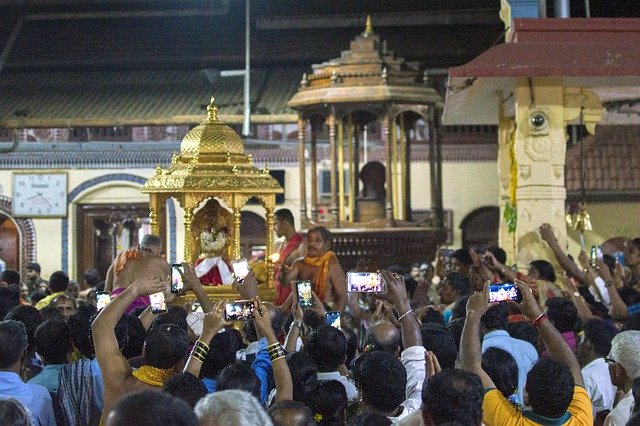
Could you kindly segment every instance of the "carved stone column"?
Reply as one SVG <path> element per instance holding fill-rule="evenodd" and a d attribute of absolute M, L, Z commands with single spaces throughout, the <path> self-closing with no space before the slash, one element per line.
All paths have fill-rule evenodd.
<path fill-rule="evenodd" d="M 297 123 L 298 131 L 299 178 L 300 192 L 300 214 L 301 228 L 308 228 L 307 203 L 306 187 L 305 150 L 305 121 L 301 113 L 299 114 Z"/>

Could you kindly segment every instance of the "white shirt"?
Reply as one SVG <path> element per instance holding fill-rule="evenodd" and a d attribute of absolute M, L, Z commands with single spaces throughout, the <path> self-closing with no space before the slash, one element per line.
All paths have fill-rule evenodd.
<path fill-rule="evenodd" d="M 350 404 L 358 400 L 358 393 L 357 389 L 353 383 L 350 379 L 342 375 L 338 371 L 334 372 L 317 372 L 317 379 L 321 381 L 336 380 L 342 383 L 345 388 L 349 404 Z"/>
<path fill-rule="evenodd" d="M 604 422 L 604 426 L 618 426 L 625 425 L 628 421 L 631 416 L 632 411 L 634 407 L 634 399 L 631 389 L 618 403 L 614 409 L 607 415 Z"/>
<path fill-rule="evenodd" d="M 425 379 L 425 348 L 422 346 L 412 346 L 404 350 L 401 354 L 400 360 L 405 368 L 407 376 L 407 381 L 405 395 L 406 399 L 402 404 L 403 410 L 397 417 L 388 417 L 393 423 L 408 416 L 415 411 L 420 410 L 422 403 L 421 395 L 423 383 Z"/>
<path fill-rule="evenodd" d="M 615 397 L 616 389 L 611 382 L 608 365 L 603 358 L 597 358 L 582 368 L 582 374 L 585 388 L 592 402 L 592 406 L 594 417 L 597 412 L 612 409 Z"/>
<path fill-rule="evenodd" d="M 611 308 L 611 302 L 610 298 L 609 293 L 605 285 L 605 281 L 599 276 L 597 276 L 594 281 L 598 291 L 593 287 L 589 287 L 589 291 L 594 297 L 596 301 L 601 302 L 609 309 Z M 602 295 L 602 297 L 599 296 Z"/>

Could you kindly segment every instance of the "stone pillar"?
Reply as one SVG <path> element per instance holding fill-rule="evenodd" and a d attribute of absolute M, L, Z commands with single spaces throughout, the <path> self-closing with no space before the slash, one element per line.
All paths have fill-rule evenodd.
<path fill-rule="evenodd" d="M 556 235 L 561 246 L 566 246 L 567 237 L 565 219 L 565 205 L 566 193 L 564 172 L 567 136 L 566 131 L 566 124 L 589 121 L 587 128 L 594 129 L 593 122 L 599 120 L 602 110 L 599 105 L 599 99 L 593 93 L 583 89 L 563 87 L 562 78 L 546 77 L 542 78 L 518 78 L 515 95 L 516 111 L 515 155 L 518 167 L 518 182 L 516 191 L 518 215 L 516 238 L 517 261 L 519 270 L 526 268 L 529 262 L 536 259 L 546 259 L 555 262 L 553 255 L 539 236 L 538 228 L 543 223 L 550 223 L 556 231 Z"/>
<path fill-rule="evenodd" d="M 511 195 L 510 191 L 511 177 L 511 144 L 513 132 L 515 131 L 515 121 L 514 117 L 504 117 L 504 94 L 500 92 L 498 98 L 499 121 L 498 126 L 498 150 L 497 161 L 499 181 L 499 204 L 500 208 L 499 231 L 499 244 L 506 252 L 508 265 L 515 263 L 516 257 L 516 244 L 515 233 L 509 232 L 507 222 L 504 218 L 506 203 L 510 201 Z"/>

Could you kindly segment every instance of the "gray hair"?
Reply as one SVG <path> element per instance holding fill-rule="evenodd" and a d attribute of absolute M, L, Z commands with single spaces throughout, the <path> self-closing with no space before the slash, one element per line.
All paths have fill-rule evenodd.
<path fill-rule="evenodd" d="M 640 357 L 638 354 L 640 351 L 640 331 L 636 330 L 631 330 L 619 333 L 613 338 L 610 353 L 610 358 L 623 367 L 627 376 L 632 380 L 640 377 Z"/>
<path fill-rule="evenodd" d="M 161 238 L 155 235 L 150 234 L 146 234 L 142 239 L 140 243 L 139 242 L 140 249 L 148 249 L 152 247 L 160 247 L 162 246 L 162 242 Z"/>
<path fill-rule="evenodd" d="M 258 400 L 248 392 L 234 389 L 221 391 L 210 394 L 199 400 L 194 409 L 200 424 L 206 424 L 211 423 L 221 426 L 252 425 L 273 426 L 272 421 Z"/>

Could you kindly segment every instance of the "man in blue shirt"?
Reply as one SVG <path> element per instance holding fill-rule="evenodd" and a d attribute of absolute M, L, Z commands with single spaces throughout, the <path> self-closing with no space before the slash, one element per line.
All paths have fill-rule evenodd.
<path fill-rule="evenodd" d="M 70 329 L 66 322 L 58 319 L 51 319 L 38 326 L 35 333 L 34 339 L 38 353 L 41 357 L 45 365 L 44 369 L 28 382 L 46 387 L 53 394 L 57 393 L 59 384 L 59 379 L 60 371 L 69 361 L 74 348 Z"/>
<path fill-rule="evenodd" d="M 27 348 L 28 340 L 25 327 L 22 323 L 12 320 L 0 321 L 0 399 L 14 398 L 30 411 L 32 425 L 49 426 L 55 426 L 56 424 L 51 397 L 47 389 L 39 385 L 24 383 L 19 375 L 22 358 Z"/>
<path fill-rule="evenodd" d="M 500 303 L 488 309 L 481 318 L 481 323 L 484 334 L 482 342 L 482 353 L 492 346 L 504 350 L 513 356 L 518 367 L 518 388 L 515 396 L 515 400 L 518 404 L 523 405 L 523 392 L 527 374 L 532 367 L 538 360 L 538 354 L 534 346 L 527 342 L 519 339 L 512 338 L 506 330 L 508 322 L 508 306 L 507 302 L 500 302 Z"/>

